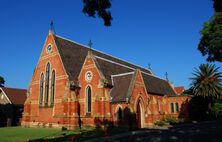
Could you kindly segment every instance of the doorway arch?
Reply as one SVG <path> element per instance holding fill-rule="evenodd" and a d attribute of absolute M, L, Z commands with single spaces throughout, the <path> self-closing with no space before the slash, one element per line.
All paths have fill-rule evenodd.
<path fill-rule="evenodd" d="M 144 119 L 145 121 L 144 116 L 144 107 L 143 102 L 141 98 L 138 98 L 138 100 L 136 104 L 136 117 L 137 127 L 139 128 L 143 128 L 144 126 Z"/>

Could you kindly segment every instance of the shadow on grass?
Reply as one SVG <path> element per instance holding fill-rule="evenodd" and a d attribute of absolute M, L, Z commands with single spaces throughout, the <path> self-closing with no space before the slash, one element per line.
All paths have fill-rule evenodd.
<path fill-rule="evenodd" d="M 97 127 L 93 129 L 79 130 L 79 133 L 73 133 L 70 130 L 68 134 L 65 132 L 59 135 L 56 135 L 39 139 L 31 140 L 28 141 L 30 142 L 59 142 L 63 141 L 70 142 L 74 141 L 77 142 L 91 139 L 104 137 L 107 136 L 111 136 L 116 134 L 128 132 L 134 130 L 136 130 L 136 128 L 132 129 L 133 128 L 128 129 L 130 128 L 123 126 L 114 126 L 106 128 L 104 127 Z"/>

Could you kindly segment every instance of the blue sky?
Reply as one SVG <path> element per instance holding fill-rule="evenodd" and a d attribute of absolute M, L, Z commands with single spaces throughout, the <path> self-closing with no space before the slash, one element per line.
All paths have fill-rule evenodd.
<path fill-rule="evenodd" d="M 37 63 L 42 48 L 49 29 L 50 20 L 53 19 L 56 34 L 83 44 L 88 44 L 89 40 L 92 39 L 94 48 L 130 62 L 146 67 L 150 64 L 155 75 L 164 78 L 165 72 L 168 72 L 170 81 L 176 86 L 182 85 L 189 88 L 190 82 L 188 78 L 191 77 L 194 67 L 198 67 L 202 63 L 206 63 L 205 59 L 197 49 L 197 47 L 200 37 L 199 31 L 201 30 L 203 23 L 213 15 L 212 0 L 161 0 L 157 1 L 151 0 L 112 0 L 112 6 L 111 10 L 113 18 L 112 27 L 105 27 L 102 20 L 97 18 L 89 18 L 81 12 L 83 5 L 81 0 L 0 0 L 0 48 L 1 54 L 0 71 L 0 75 L 4 77 L 6 82 L 5 86 L 19 88 L 27 88 L 32 76 L 33 71 Z M 221 63 L 216 63 L 217 66 L 221 66 Z"/>

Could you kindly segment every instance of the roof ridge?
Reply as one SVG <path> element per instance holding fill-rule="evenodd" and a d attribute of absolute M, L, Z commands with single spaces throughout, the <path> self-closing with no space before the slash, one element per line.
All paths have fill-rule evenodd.
<path fill-rule="evenodd" d="M 146 68 L 136 64 L 130 62 L 125 60 L 118 57 L 113 56 L 102 51 L 100 51 L 96 49 L 92 48 L 88 46 L 77 42 L 67 38 L 61 37 L 63 36 L 56 35 L 55 36 L 63 39 L 76 44 L 84 47 L 90 49 L 90 48 L 95 51 L 103 54 L 111 57 L 116 59 L 127 63 L 132 65 L 143 69 L 150 72 L 152 74 L 153 74 L 152 71 Z M 106 59 L 105 57 L 104 59 Z"/>
<path fill-rule="evenodd" d="M 11 89 L 22 90 L 26 90 L 27 92 L 27 89 L 21 88 L 17 88 L 5 87 L 1 87 L 2 89 L 6 88 L 4 89 Z"/>
<path fill-rule="evenodd" d="M 168 81 L 164 79 L 152 74 L 151 76 L 151 74 L 147 74 L 147 73 L 141 71 L 142 73 L 148 75 L 162 80 L 168 82 Z"/>

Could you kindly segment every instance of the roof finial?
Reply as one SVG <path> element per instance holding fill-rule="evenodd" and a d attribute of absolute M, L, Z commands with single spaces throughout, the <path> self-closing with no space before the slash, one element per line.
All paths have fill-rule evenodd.
<path fill-rule="evenodd" d="M 91 40 L 91 38 L 88 44 L 88 45 L 90 48 L 91 51 L 92 49 L 92 44 L 93 44 Z"/>
<path fill-rule="evenodd" d="M 152 70 L 151 67 L 151 63 L 148 63 L 148 69 L 151 70 Z"/>
<path fill-rule="evenodd" d="M 53 35 L 54 33 L 54 31 L 53 20 L 51 20 L 50 25 L 50 31 Z"/>
<path fill-rule="evenodd" d="M 166 71 L 165 76 L 167 81 L 169 81 L 168 77 L 168 73 Z"/>

